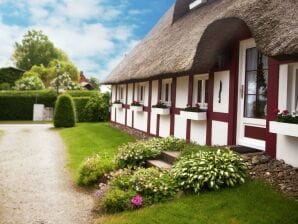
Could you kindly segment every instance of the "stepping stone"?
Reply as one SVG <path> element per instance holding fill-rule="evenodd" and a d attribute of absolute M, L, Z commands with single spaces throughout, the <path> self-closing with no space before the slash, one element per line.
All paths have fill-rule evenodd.
<path fill-rule="evenodd" d="M 175 163 L 181 154 L 180 152 L 174 151 L 163 151 L 160 156 L 160 159 L 168 163 L 173 164 Z"/>
<path fill-rule="evenodd" d="M 147 165 L 150 167 L 155 167 L 163 169 L 169 169 L 173 166 L 172 165 L 168 163 L 161 160 L 147 160 Z"/>

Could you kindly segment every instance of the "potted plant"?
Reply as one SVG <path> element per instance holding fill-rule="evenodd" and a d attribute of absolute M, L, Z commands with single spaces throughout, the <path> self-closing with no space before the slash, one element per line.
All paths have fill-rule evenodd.
<path fill-rule="evenodd" d="M 138 101 L 132 101 L 134 102 L 130 105 L 130 109 L 137 112 L 142 112 L 143 110 L 143 105 Z"/>
<path fill-rule="evenodd" d="M 274 112 L 276 115 L 276 121 L 270 121 L 270 132 L 294 137 L 298 137 L 298 115 L 295 111 L 291 114 L 289 114 L 288 110 L 283 110 L 281 113 L 279 109 L 275 109 Z"/>
<path fill-rule="evenodd" d="M 207 114 L 206 109 L 201 109 L 199 103 L 197 103 L 195 107 L 189 104 L 184 109 L 180 111 L 180 116 L 186 119 L 195 120 L 206 120 L 207 118 Z"/>
<path fill-rule="evenodd" d="M 116 108 L 121 109 L 119 108 L 123 108 L 123 103 L 119 100 L 115 100 L 113 103 L 113 107 Z"/>
<path fill-rule="evenodd" d="M 170 108 L 164 103 L 160 100 L 157 104 L 152 106 L 152 112 L 156 114 L 165 115 L 169 115 L 170 113 Z"/>

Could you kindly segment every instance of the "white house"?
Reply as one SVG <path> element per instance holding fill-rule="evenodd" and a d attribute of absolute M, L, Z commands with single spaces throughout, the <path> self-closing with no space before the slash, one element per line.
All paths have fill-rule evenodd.
<path fill-rule="evenodd" d="M 276 122 L 275 108 L 286 109 L 291 113 L 297 111 L 298 83 L 298 19 L 297 14 L 298 2 L 291 0 L 257 1 L 241 0 L 177 0 L 173 7 L 168 10 L 158 23 L 142 42 L 131 51 L 106 79 L 103 83 L 112 85 L 112 99 L 111 122 L 134 128 L 151 135 L 163 137 L 171 135 L 204 145 L 240 145 L 263 150 L 270 155 L 298 167 L 298 124 L 292 124 Z M 197 102 L 205 111 L 191 113 L 183 111 L 189 104 L 195 112 Z M 165 108 L 153 108 L 160 100 Z M 133 101 L 138 101 L 142 106 L 133 106 Z"/>

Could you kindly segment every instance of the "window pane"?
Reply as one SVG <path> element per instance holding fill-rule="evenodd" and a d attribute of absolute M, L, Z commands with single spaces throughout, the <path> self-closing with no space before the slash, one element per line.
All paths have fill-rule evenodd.
<path fill-rule="evenodd" d="M 169 84 L 166 84 L 165 87 L 165 100 L 166 102 L 169 101 Z"/>
<path fill-rule="evenodd" d="M 205 83 L 205 103 L 208 103 L 208 80 L 206 80 Z"/>
<path fill-rule="evenodd" d="M 197 102 L 202 102 L 202 80 L 198 80 L 198 87 L 197 98 Z"/>
<path fill-rule="evenodd" d="M 259 118 L 265 118 L 267 113 L 267 97 L 262 95 L 259 95 L 258 98 L 258 104 L 256 112 L 256 117 Z"/>
<path fill-rule="evenodd" d="M 256 95 L 246 95 L 245 106 L 245 117 L 252 118 L 256 117 L 256 112 L 255 114 L 256 108 Z"/>
<path fill-rule="evenodd" d="M 257 48 L 249 48 L 251 49 L 247 49 L 246 54 L 246 70 L 257 70 L 258 56 L 258 52 Z"/>
<path fill-rule="evenodd" d="M 259 85 L 258 93 L 260 94 L 267 95 L 267 91 L 268 79 L 268 70 L 262 70 L 264 71 L 259 71 L 258 80 L 258 87 Z"/>
<path fill-rule="evenodd" d="M 256 94 L 256 87 L 257 89 L 256 84 L 257 72 L 255 71 L 251 72 L 247 72 L 246 75 L 246 93 L 251 94 Z"/>

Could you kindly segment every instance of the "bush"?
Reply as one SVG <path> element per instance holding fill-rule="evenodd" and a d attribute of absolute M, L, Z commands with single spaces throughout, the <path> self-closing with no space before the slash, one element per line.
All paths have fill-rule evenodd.
<path fill-rule="evenodd" d="M 227 186 L 231 187 L 237 184 L 244 183 L 246 175 L 246 165 L 242 158 L 233 152 L 228 150 L 219 149 L 216 151 L 203 151 L 189 155 L 190 156 L 185 156 L 175 164 L 171 172 L 177 183 L 181 189 L 186 190 L 190 190 L 196 192 L 196 193 L 203 189 L 218 189 L 222 187 Z"/>
<path fill-rule="evenodd" d="M 37 76 L 30 76 L 26 77 L 23 77 L 15 82 L 15 89 L 18 90 L 40 90 L 45 88 L 45 87 L 41 79 Z"/>
<path fill-rule="evenodd" d="M 5 83 L 0 83 L 0 90 L 10 90 L 11 89 L 11 85 L 9 83 L 3 82 Z"/>
<path fill-rule="evenodd" d="M 64 95 L 59 96 L 56 103 L 55 107 L 54 116 L 54 126 L 57 127 L 74 127 L 76 122 L 76 117 L 74 103 L 72 97 L 66 94 L 62 94 Z"/>
<path fill-rule="evenodd" d="M 53 107 L 57 97 L 54 91 L 43 90 L 41 91 L 6 91 L 0 92 L 0 120 L 33 120 L 33 105 L 36 103 L 43 104 L 47 107 Z"/>
<path fill-rule="evenodd" d="M 186 145 L 185 140 L 178 139 L 173 137 L 169 137 L 165 138 L 153 138 L 147 141 L 141 140 L 133 143 L 129 143 L 124 145 L 119 148 L 115 159 L 117 164 L 120 168 L 129 167 L 141 166 L 145 165 L 146 160 L 150 159 L 155 158 L 161 154 L 161 151 L 168 151 L 166 150 L 175 151 L 179 151 L 183 149 Z"/>
<path fill-rule="evenodd" d="M 96 94 L 90 98 L 85 107 L 85 115 L 86 121 L 92 122 L 103 121 L 107 121 L 109 117 L 109 95 L 107 94 Z"/>
<path fill-rule="evenodd" d="M 153 147 L 146 141 L 139 141 L 132 143 L 128 143 L 122 146 L 118 149 L 118 152 L 115 159 L 117 164 L 120 168 L 141 166 L 145 165 L 145 161 L 148 159 L 154 158 L 158 156 L 160 154 L 160 150 L 157 149 Z"/>
<path fill-rule="evenodd" d="M 132 185 L 131 179 L 133 174 L 133 170 L 129 169 L 121 169 L 113 173 L 111 173 L 111 175 L 109 183 L 110 186 L 119 188 L 125 190 L 129 190 L 127 189 L 131 188 L 131 183 Z"/>
<path fill-rule="evenodd" d="M 78 122 L 82 122 L 87 121 L 85 110 L 86 105 L 88 102 L 90 98 L 88 97 L 73 97 L 74 102 L 75 106 L 76 113 L 77 119 Z"/>
<path fill-rule="evenodd" d="M 177 191 L 177 186 L 174 179 L 170 175 L 167 171 L 161 171 L 156 168 L 150 168 L 146 169 L 142 168 L 137 170 L 133 176 L 131 180 L 133 189 L 140 194 L 145 198 L 145 203 L 150 204 L 161 202 L 174 197 Z"/>
<path fill-rule="evenodd" d="M 100 180 L 100 179 L 104 177 L 105 174 L 113 170 L 114 168 L 114 164 L 111 160 L 107 158 L 103 158 L 98 155 L 94 155 L 84 160 L 79 169 L 78 175 L 79 173 L 78 179 L 77 181 L 79 185 L 83 185 L 85 186 L 93 184 Z"/>
<path fill-rule="evenodd" d="M 19 79 L 23 75 L 24 71 L 22 70 L 17 69 L 10 67 L 6 68 L 0 68 L 0 83 L 9 83 L 11 86 L 15 84 L 15 81 Z"/>
<path fill-rule="evenodd" d="M 114 188 L 110 190 L 103 196 L 102 201 L 103 209 L 107 212 L 112 213 L 119 212 L 132 209 L 132 205 L 131 202 L 132 198 L 136 195 L 136 192 L 132 190 L 125 191 L 118 188 Z"/>

